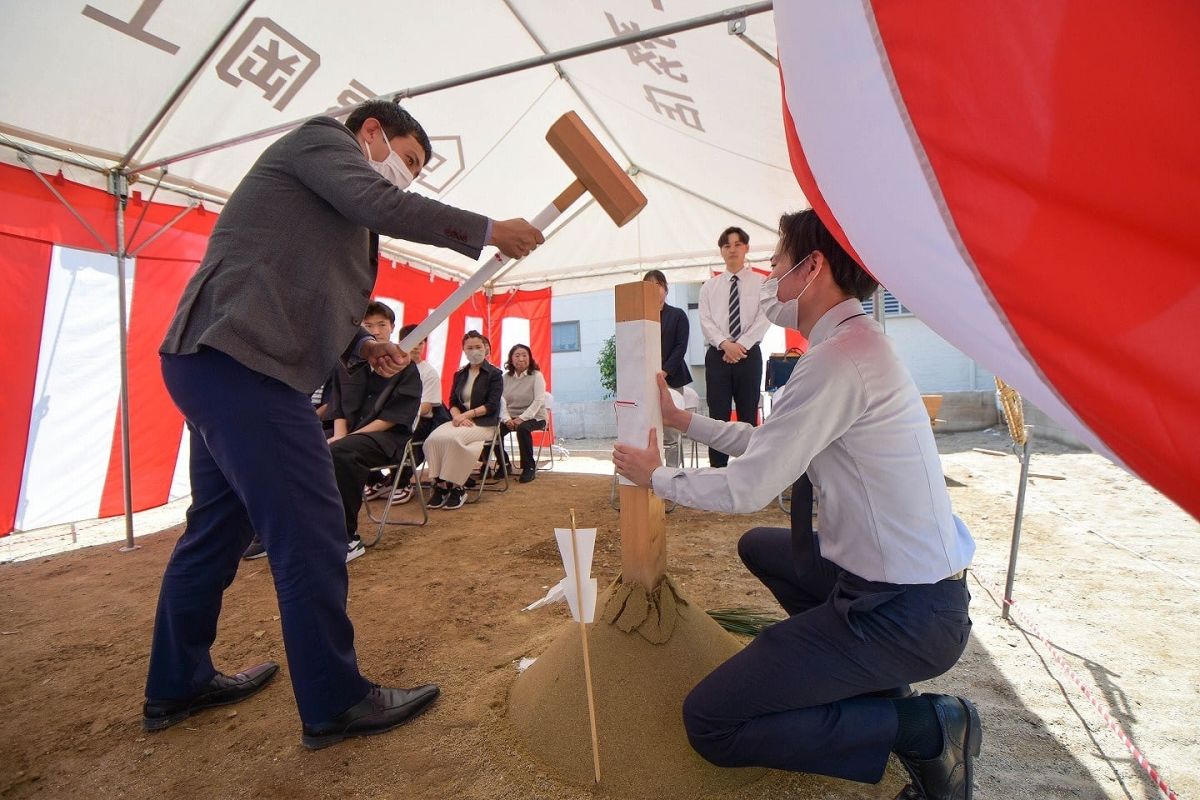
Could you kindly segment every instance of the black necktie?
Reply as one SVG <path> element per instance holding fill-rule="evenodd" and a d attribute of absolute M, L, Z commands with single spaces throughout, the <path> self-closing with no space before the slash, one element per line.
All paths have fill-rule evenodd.
<path fill-rule="evenodd" d="M 730 338 L 735 340 L 739 338 L 742 332 L 740 318 L 740 298 L 738 286 L 738 277 L 732 274 L 729 299 L 729 322 Z"/>

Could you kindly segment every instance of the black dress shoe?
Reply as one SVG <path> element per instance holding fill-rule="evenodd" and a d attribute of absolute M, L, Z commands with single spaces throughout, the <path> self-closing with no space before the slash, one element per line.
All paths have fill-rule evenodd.
<path fill-rule="evenodd" d="M 231 677 L 218 672 L 199 693 L 188 699 L 157 701 L 147 700 L 143 708 L 143 729 L 149 732 L 162 730 L 182 721 L 195 712 L 207 708 L 240 702 L 262 689 L 277 673 L 279 665 L 275 662 L 270 661 L 247 669 Z"/>
<path fill-rule="evenodd" d="M 982 734 L 980 719 L 977 710 L 970 701 L 957 697 L 931 694 L 922 696 L 929 699 L 936 713 L 942 733 L 943 747 L 940 755 L 930 759 L 917 759 L 896 754 L 912 779 L 912 786 L 918 793 L 913 796 L 930 800 L 971 800 L 973 794 L 974 758 L 980 753 Z"/>
<path fill-rule="evenodd" d="M 335 744 L 350 737 L 378 734 L 392 729 L 423 712 L 439 694 L 439 686 L 432 684 L 426 684 L 409 689 L 374 686 L 364 699 L 328 723 L 303 726 L 302 742 L 306 748 L 315 750 Z"/>
<path fill-rule="evenodd" d="M 532 468 L 523 469 L 519 478 L 519 483 L 526 483 L 531 482 L 535 479 L 536 473 L 536 469 Z"/>

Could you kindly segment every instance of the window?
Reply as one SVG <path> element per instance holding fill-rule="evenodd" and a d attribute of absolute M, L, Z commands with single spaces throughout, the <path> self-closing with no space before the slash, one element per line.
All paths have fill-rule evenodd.
<path fill-rule="evenodd" d="M 903 306 L 897 298 L 889 291 L 884 289 L 884 313 L 885 317 L 911 314 L 912 313 L 907 307 Z M 861 303 L 866 314 L 870 315 L 874 315 L 874 295 Z"/>
<path fill-rule="evenodd" d="M 577 352 L 581 351 L 579 323 L 578 321 L 552 323 L 552 353 L 569 352 Z"/>

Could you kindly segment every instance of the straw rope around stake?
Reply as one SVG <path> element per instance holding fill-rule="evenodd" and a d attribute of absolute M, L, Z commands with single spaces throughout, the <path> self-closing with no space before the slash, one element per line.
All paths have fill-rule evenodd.
<path fill-rule="evenodd" d="M 1108 710 L 1060 654 L 1058 649 L 1043 632 L 1039 624 L 1022 609 L 1018 608 L 1016 600 L 1006 600 L 998 585 L 973 566 L 969 572 L 980 585 L 992 595 L 993 599 L 1000 598 L 997 604 L 1009 606 L 1013 615 L 1041 642 L 1052 659 L 1060 669 L 1077 687 L 1140 766 L 1168 800 L 1179 800 L 1178 796 L 1127 733 L 1118 721 L 1114 719 Z"/>
<path fill-rule="evenodd" d="M 999 377 L 994 378 L 999 395 L 1001 406 L 1010 435 L 1015 445 L 1020 447 L 1025 444 L 1027 436 L 1024 420 L 1022 399 L 1019 393 Z"/>

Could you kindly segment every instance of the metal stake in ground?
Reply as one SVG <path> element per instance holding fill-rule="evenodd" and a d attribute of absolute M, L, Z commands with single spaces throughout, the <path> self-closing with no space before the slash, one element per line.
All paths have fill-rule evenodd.
<path fill-rule="evenodd" d="M 1004 415 L 1013 443 L 1021 448 L 1020 458 L 1021 466 L 1013 529 L 1002 611 L 1002 619 L 1008 620 L 1011 603 L 1023 517 L 1024 504 L 1029 472 L 1031 436 L 1030 428 L 1024 425 L 1022 399 L 1015 389 L 996 376 L 995 381 L 997 386 Z"/>

